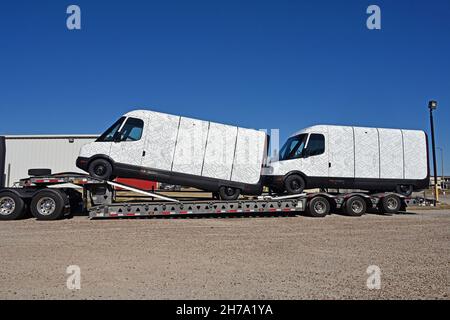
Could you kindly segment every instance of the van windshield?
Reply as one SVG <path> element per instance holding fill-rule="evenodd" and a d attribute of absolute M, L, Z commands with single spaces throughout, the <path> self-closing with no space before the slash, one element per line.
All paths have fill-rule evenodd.
<path fill-rule="evenodd" d="M 112 142 L 114 139 L 114 137 L 125 119 L 125 117 L 122 117 L 118 120 L 100 136 L 96 141 L 97 142 Z"/>
<path fill-rule="evenodd" d="M 280 151 L 280 155 L 279 159 L 280 161 L 292 159 L 300 158 L 302 154 L 307 138 L 307 134 L 302 134 L 292 137 L 290 137 L 283 146 Z"/>

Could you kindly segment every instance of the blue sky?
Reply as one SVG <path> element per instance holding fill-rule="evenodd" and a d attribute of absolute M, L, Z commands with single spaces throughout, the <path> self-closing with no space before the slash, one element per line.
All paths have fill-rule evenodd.
<path fill-rule="evenodd" d="M 422 129 L 429 132 L 428 99 L 436 99 L 439 103 L 436 118 L 437 145 L 445 148 L 446 172 L 450 175 L 450 0 L 421 1 L 417 0 L 275 1 L 213 1 L 130 1 L 59 0 L 23 1 L 2 1 L 0 8 L 0 108 L 3 117 L 0 134 L 100 133 L 119 116 L 130 109 L 144 108 L 254 128 L 280 128 L 282 139 L 298 129 L 314 124 L 335 124 Z M 82 30 L 70 31 L 66 28 L 66 7 L 71 4 L 80 5 Z M 381 7 L 382 30 L 366 29 L 366 9 L 372 3 Z"/>

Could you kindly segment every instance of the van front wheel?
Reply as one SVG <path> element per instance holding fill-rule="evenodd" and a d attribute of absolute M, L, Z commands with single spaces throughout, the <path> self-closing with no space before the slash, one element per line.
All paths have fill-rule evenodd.
<path fill-rule="evenodd" d="M 102 180 L 109 180 L 112 176 L 113 170 L 112 166 L 110 162 L 104 159 L 96 159 L 90 163 L 88 169 L 89 175 L 97 179 Z"/>
<path fill-rule="evenodd" d="M 291 175 L 286 178 L 284 183 L 286 191 L 290 194 L 298 194 L 302 193 L 306 186 L 306 184 L 304 180 L 301 176 L 297 175 Z"/>
<path fill-rule="evenodd" d="M 407 197 L 411 196 L 411 195 L 413 192 L 413 186 L 411 185 L 399 185 L 396 187 L 396 191 L 397 193 Z"/>
<path fill-rule="evenodd" d="M 219 193 L 220 199 L 225 200 L 234 200 L 238 199 L 241 190 L 236 188 L 223 186 L 219 188 Z"/>

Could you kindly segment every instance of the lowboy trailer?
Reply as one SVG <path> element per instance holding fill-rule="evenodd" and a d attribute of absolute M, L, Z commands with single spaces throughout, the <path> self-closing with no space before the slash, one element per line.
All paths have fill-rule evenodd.
<path fill-rule="evenodd" d="M 153 192 L 143 190 L 120 183 L 96 179 L 84 174 L 70 173 L 52 174 L 48 173 L 30 177 L 20 180 L 17 187 L 0 189 L 0 220 L 15 220 L 23 218 L 29 211 L 37 220 L 56 220 L 69 215 L 77 208 L 88 214 L 90 219 L 107 218 L 183 216 L 190 215 L 207 215 L 211 216 L 226 215 L 253 215 L 258 214 L 281 215 L 306 213 L 314 217 L 323 217 L 334 211 L 339 210 L 350 216 L 360 216 L 369 210 L 392 214 L 406 209 L 408 198 L 396 193 L 385 193 L 369 194 L 360 192 L 340 193 L 323 192 L 305 193 L 294 195 L 276 195 L 269 193 L 259 196 L 242 198 L 235 200 L 218 200 L 213 193 L 211 199 L 201 199 L 193 197 L 187 200 L 170 197 Z M 146 196 L 144 201 L 117 201 L 117 188 Z M 83 192 L 78 192 L 73 186 L 77 187 Z"/>

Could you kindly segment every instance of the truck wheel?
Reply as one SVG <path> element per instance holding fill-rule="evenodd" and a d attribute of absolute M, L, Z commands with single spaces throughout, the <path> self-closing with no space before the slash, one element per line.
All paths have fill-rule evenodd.
<path fill-rule="evenodd" d="M 367 206 L 366 202 L 365 201 L 362 197 L 358 196 L 353 196 L 346 200 L 345 206 L 344 206 L 346 214 L 350 216 L 361 216 L 366 212 Z"/>
<path fill-rule="evenodd" d="M 26 211 L 25 202 L 17 195 L 15 193 L 7 191 L 0 193 L 0 220 L 15 220 L 19 219 L 23 217 Z"/>
<path fill-rule="evenodd" d="M 307 212 L 310 216 L 315 217 L 325 217 L 330 211 L 330 204 L 328 200 L 324 197 L 317 196 L 319 197 L 315 197 L 308 202 L 307 207 Z"/>
<path fill-rule="evenodd" d="M 382 211 L 386 213 L 393 214 L 398 213 L 400 210 L 402 205 L 401 200 L 398 196 L 394 195 L 388 195 L 382 199 L 381 202 L 381 207 Z"/>
<path fill-rule="evenodd" d="M 398 185 L 396 188 L 396 192 L 404 196 L 409 197 L 413 192 L 413 186 L 411 185 Z"/>
<path fill-rule="evenodd" d="M 43 189 L 35 194 L 31 201 L 30 208 L 32 214 L 36 219 L 41 220 L 57 220 L 63 216 L 65 207 L 68 202 L 67 196 L 62 191 L 54 189 Z"/>
<path fill-rule="evenodd" d="M 237 200 L 240 194 L 240 189 L 231 187 L 227 187 L 223 186 L 219 188 L 219 193 L 220 199 L 225 200 Z"/>
<path fill-rule="evenodd" d="M 93 177 L 100 180 L 108 180 L 112 177 L 113 170 L 112 166 L 110 162 L 104 159 L 97 159 L 92 161 L 89 165 L 88 169 L 88 173 Z"/>
<path fill-rule="evenodd" d="M 289 175 L 285 180 L 284 185 L 285 183 L 285 188 L 289 195 L 290 194 L 301 194 L 306 186 L 304 179 L 301 176 L 297 175 Z"/>

